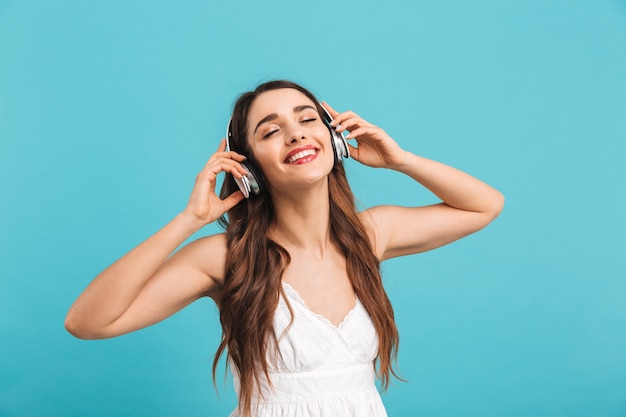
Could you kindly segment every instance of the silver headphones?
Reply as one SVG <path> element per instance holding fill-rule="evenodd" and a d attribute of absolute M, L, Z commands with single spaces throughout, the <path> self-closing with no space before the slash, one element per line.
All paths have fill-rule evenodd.
<path fill-rule="evenodd" d="M 233 177 L 243 195 L 247 198 L 254 196 L 260 195 L 266 188 L 263 182 L 262 177 L 257 169 L 248 161 L 241 162 L 248 173 L 240 178 Z M 345 158 L 349 158 L 350 154 L 347 142 L 343 134 L 339 132 L 330 124 L 333 119 L 329 112 L 320 104 L 323 111 L 322 117 L 324 122 L 329 130 L 335 158 L 335 162 L 340 162 Z M 226 150 L 238 152 L 237 150 L 232 148 L 232 116 L 228 123 L 226 135 Z"/>

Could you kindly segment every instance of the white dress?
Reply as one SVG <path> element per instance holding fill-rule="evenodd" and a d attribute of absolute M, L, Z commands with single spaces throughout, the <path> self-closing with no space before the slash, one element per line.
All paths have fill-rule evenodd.
<path fill-rule="evenodd" d="M 378 340 L 375 328 L 367 312 L 358 299 L 354 307 L 337 327 L 327 319 L 311 311 L 296 291 L 288 284 L 283 282 L 283 288 L 293 312 L 293 322 L 287 331 L 291 318 L 287 304 L 281 295 L 274 317 L 274 331 L 279 344 L 277 352 L 273 341 L 268 348 L 268 366 L 272 388 L 265 380 L 258 394 L 252 397 L 251 416 L 259 417 L 387 417 L 386 413 L 375 383 L 375 371 L 373 362 L 377 354 Z M 232 412 L 231 417 L 240 417 L 239 409 Z M 236 389 L 238 385 L 237 373 L 233 371 Z"/>

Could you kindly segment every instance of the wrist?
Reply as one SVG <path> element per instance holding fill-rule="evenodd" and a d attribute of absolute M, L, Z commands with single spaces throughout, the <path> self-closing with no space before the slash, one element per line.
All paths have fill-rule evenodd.
<path fill-rule="evenodd" d="M 406 173 L 409 168 L 414 165 L 418 157 L 410 152 L 402 150 L 401 154 L 386 168 L 401 172 Z"/>
<path fill-rule="evenodd" d="M 207 224 L 206 222 L 199 218 L 188 210 L 184 210 L 175 217 L 175 221 L 181 224 L 184 228 L 189 230 L 192 234 L 199 230 Z"/>

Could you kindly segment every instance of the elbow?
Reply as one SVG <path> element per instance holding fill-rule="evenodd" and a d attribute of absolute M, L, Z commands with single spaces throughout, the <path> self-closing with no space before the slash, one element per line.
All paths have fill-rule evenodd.
<path fill-rule="evenodd" d="M 79 339 L 86 340 L 102 339 L 107 337 L 100 334 L 92 329 L 70 311 L 67 315 L 65 319 L 64 326 L 66 330 L 73 336 Z"/>
<path fill-rule="evenodd" d="M 504 195 L 500 192 L 496 191 L 492 202 L 490 211 L 491 217 L 492 220 L 499 216 L 502 211 L 504 207 L 505 199 Z"/>
<path fill-rule="evenodd" d="M 485 200 L 483 209 L 480 211 L 482 220 L 479 229 L 486 227 L 488 225 L 499 216 L 503 209 L 505 200 L 503 194 L 497 191 L 495 191 L 493 195 L 487 200 Z"/>
<path fill-rule="evenodd" d="M 64 326 L 67 331 L 73 336 L 79 339 L 85 340 L 90 339 L 88 334 L 82 326 L 72 317 L 69 312 L 65 319 Z"/>

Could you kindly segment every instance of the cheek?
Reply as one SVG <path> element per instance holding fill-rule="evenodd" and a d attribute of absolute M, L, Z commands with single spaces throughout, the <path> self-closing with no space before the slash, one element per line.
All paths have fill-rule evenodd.
<path fill-rule="evenodd" d="M 261 171 L 265 174 L 270 164 L 276 160 L 276 154 L 274 149 L 267 143 L 263 143 L 254 147 L 253 147 L 252 151 L 256 160 L 256 164 Z"/>

